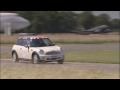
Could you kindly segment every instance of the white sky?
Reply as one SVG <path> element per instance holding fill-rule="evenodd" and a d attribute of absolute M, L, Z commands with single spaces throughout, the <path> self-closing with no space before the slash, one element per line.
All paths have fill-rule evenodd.
<path fill-rule="evenodd" d="M 120 19 L 120 11 L 93 11 L 94 16 L 95 15 L 98 15 L 104 13 L 108 14 L 109 15 L 111 19 Z M 84 12 L 82 11 L 73 11 L 79 13 Z"/>

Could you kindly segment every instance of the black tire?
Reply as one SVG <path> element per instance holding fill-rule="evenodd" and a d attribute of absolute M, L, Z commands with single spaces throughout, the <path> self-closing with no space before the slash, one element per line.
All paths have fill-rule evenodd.
<path fill-rule="evenodd" d="M 63 64 L 64 60 L 58 60 L 58 62 L 57 60 L 58 64 Z"/>
<path fill-rule="evenodd" d="M 13 52 L 12 55 L 12 61 L 15 62 L 19 62 L 18 56 L 16 52 Z"/>
<path fill-rule="evenodd" d="M 37 54 L 33 54 L 32 57 L 32 63 L 35 64 L 39 64 L 41 62 L 38 55 Z"/>

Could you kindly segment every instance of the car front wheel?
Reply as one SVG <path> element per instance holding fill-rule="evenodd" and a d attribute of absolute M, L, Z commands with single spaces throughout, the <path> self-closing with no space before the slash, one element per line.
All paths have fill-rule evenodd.
<path fill-rule="evenodd" d="M 35 64 L 41 63 L 40 62 L 40 60 L 38 55 L 36 54 L 35 53 L 32 57 L 32 63 Z"/>
<path fill-rule="evenodd" d="M 15 52 L 13 52 L 12 57 L 12 61 L 15 62 L 19 62 L 17 53 Z"/>
<path fill-rule="evenodd" d="M 58 62 L 57 60 L 58 64 L 63 64 L 64 60 L 58 60 Z"/>

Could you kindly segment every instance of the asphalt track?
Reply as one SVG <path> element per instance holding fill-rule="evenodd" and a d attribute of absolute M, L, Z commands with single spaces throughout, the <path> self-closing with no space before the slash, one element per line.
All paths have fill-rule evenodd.
<path fill-rule="evenodd" d="M 67 45 L 69 44 L 65 45 L 57 45 L 62 47 L 64 51 L 80 51 L 93 50 L 119 50 L 119 44 L 117 43 L 113 44 L 115 43 L 111 44 L 71 44 Z M 7 53 L 11 53 L 12 45 L 1 45 L 0 48 L 0 53 L 3 54 Z"/>
<path fill-rule="evenodd" d="M 91 70 L 106 71 L 119 72 L 120 68 L 119 70 L 119 64 L 109 64 L 95 63 L 86 63 L 72 62 L 64 62 L 64 64 L 57 64 L 57 62 L 51 62 L 44 64 L 39 64 L 41 65 L 37 64 L 32 64 L 28 61 L 21 61 L 18 63 L 13 63 L 11 59 L 2 59 L 1 62 L 1 66 L 3 67 L 8 66 L 6 67 L 10 66 L 11 68 L 11 66 L 18 67 L 26 67 L 27 69 L 28 65 L 30 67 L 36 67 L 34 66 L 43 67 L 47 67 L 45 66 L 50 67 L 55 67 L 53 68 L 57 67 L 55 68 L 59 67 L 63 68 L 62 67 L 75 70 L 79 70 L 83 69 L 84 71 L 84 69 Z"/>

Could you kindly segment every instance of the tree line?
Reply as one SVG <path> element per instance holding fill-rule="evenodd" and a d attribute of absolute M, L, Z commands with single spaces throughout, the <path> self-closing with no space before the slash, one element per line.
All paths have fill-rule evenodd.
<path fill-rule="evenodd" d="M 81 30 L 81 28 L 83 28 L 87 29 L 92 28 L 96 26 L 102 25 L 106 25 L 110 26 L 110 27 L 112 30 L 117 29 L 119 29 L 120 23 L 120 19 L 111 19 L 110 16 L 104 13 L 101 14 L 97 16 L 93 15 L 92 11 L 85 11 L 82 13 L 75 13 L 71 11 L 12 11 L 10 12 L 17 13 L 18 13 L 20 17 L 21 16 L 27 19 L 31 22 L 31 25 L 28 27 L 24 29 L 17 31 L 15 32 L 22 32 L 39 33 L 67 33 L 72 31 L 73 30 L 79 30 L 77 29 Z"/>

